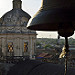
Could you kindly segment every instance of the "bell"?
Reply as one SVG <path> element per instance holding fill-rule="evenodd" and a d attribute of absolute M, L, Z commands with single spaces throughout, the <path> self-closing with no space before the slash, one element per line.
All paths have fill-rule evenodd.
<path fill-rule="evenodd" d="M 28 24 L 28 29 L 34 30 L 47 31 L 58 31 L 58 34 L 61 36 L 65 37 L 65 47 L 60 55 L 60 57 L 65 57 L 65 73 L 63 74 L 67 75 L 67 55 L 69 51 L 68 46 L 68 37 L 74 34 L 75 26 L 75 0 L 42 0 L 42 5 L 40 9 L 35 15 L 35 16 L 31 18 Z"/>
<path fill-rule="evenodd" d="M 74 34 L 75 24 L 75 0 L 42 0 L 42 4 L 40 10 L 35 14 L 36 15 L 32 17 L 29 22 L 27 28 L 33 30 L 48 31 L 58 31 L 59 35 L 64 36 L 62 37 L 67 37 L 73 35 Z"/>

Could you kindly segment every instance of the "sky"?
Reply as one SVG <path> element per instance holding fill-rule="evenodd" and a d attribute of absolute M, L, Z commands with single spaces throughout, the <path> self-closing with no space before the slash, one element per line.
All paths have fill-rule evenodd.
<path fill-rule="evenodd" d="M 42 0 L 22 0 L 22 9 L 25 11 L 31 16 L 35 15 L 36 12 L 40 9 Z M 0 18 L 1 18 L 3 14 L 4 14 L 12 9 L 12 1 L 14 0 L 0 0 Z M 45 32 L 41 31 L 37 31 L 37 35 L 38 33 L 37 37 L 40 38 L 57 38 L 58 35 L 57 32 L 50 32 L 52 31 L 48 32 L 44 31 Z M 72 36 L 74 39 L 75 35 Z"/>

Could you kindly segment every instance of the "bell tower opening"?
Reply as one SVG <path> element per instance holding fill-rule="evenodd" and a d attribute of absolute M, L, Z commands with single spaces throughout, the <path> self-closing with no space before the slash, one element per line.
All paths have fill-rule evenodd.
<path fill-rule="evenodd" d="M 19 9 L 17 8 L 21 9 L 22 7 L 22 1 L 20 0 L 13 0 L 13 9 Z"/>

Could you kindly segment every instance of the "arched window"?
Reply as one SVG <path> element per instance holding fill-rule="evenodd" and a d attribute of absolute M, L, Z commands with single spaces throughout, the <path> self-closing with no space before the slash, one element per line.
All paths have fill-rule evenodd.
<path fill-rule="evenodd" d="M 13 52 L 13 44 L 14 43 L 10 42 L 8 44 L 8 52 Z"/>
<path fill-rule="evenodd" d="M 27 52 L 28 50 L 28 42 L 24 42 L 24 52 Z"/>

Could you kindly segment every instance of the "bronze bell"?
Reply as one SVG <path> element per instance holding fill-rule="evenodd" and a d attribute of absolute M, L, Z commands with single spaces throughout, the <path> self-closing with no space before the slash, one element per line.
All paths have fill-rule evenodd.
<path fill-rule="evenodd" d="M 65 73 L 63 74 L 67 75 L 67 55 L 69 51 L 68 47 L 69 49 L 68 42 L 68 37 L 74 34 L 75 26 L 75 0 L 42 0 L 42 5 L 39 11 L 37 12 L 35 16 L 31 18 L 28 24 L 28 29 L 34 30 L 38 30 L 42 31 L 40 30 L 45 31 L 58 31 L 58 34 L 61 36 L 65 37 L 65 47 L 60 56 L 63 54 L 65 55 L 63 55 L 65 58 Z"/>
<path fill-rule="evenodd" d="M 75 27 L 75 0 L 42 0 L 42 5 L 40 9 L 35 15 L 35 16 L 31 18 L 29 22 L 27 27 L 29 27 L 27 28 L 33 30 L 48 31 L 58 31 L 59 35 L 66 37 L 70 36 L 74 33 Z"/>

